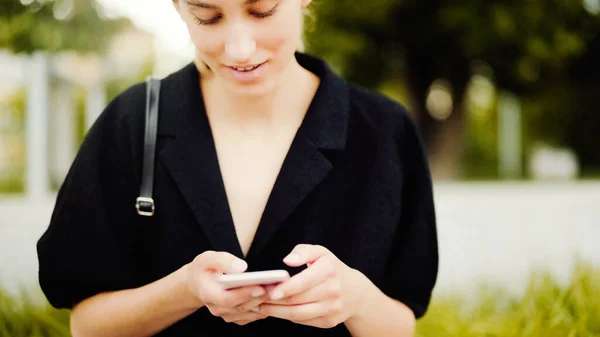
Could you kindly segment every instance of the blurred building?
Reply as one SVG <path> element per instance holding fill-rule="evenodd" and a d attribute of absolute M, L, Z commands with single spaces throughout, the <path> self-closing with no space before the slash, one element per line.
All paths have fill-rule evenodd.
<path fill-rule="evenodd" d="M 52 184 L 56 185 L 62 181 L 74 157 L 78 147 L 78 135 L 85 131 L 95 120 L 107 104 L 106 85 L 113 81 L 126 80 L 135 77 L 154 61 L 154 36 L 131 25 L 113 37 L 106 54 L 102 55 L 79 54 L 74 52 L 54 54 L 37 53 L 33 55 L 14 55 L 7 51 L 0 51 L 0 181 L 24 179 L 27 195 L 44 195 L 50 192 Z"/>
<path fill-rule="evenodd" d="M 17 100 L 24 87 L 25 69 L 22 59 L 5 51 L 0 51 L 0 161 L 0 180 L 14 180 L 20 178 L 24 169 L 25 159 L 24 150 L 25 146 L 23 138 L 22 125 L 22 121 L 23 111 L 18 111 L 18 103 L 16 107 L 13 101 Z"/>

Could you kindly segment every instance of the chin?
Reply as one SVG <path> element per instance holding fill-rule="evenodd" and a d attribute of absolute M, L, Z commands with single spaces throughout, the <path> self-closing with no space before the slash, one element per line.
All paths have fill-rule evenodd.
<path fill-rule="evenodd" d="M 271 80 L 264 80 L 256 83 L 239 85 L 238 83 L 233 83 L 230 88 L 234 93 L 240 96 L 253 97 L 258 97 L 267 95 L 271 93 L 275 90 L 276 84 L 274 80 L 270 79 Z"/>
<path fill-rule="evenodd" d="M 230 91 L 236 95 L 250 97 L 258 97 L 267 95 L 273 92 L 277 87 L 279 75 L 269 72 L 264 72 L 261 77 L 251 81 L 240 81 L 227 75 L 229 74 L 224 74 L 224 79 Z"/>

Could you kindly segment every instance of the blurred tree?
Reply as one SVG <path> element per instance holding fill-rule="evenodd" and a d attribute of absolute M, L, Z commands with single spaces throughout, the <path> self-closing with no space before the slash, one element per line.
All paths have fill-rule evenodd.
<path fill-rule="evenodd" d="M 22 90 L 18 90 L 13 93 L 6 95 L 0 99 L 0 195 L 5 193 L 12 194 L 21 193 L 24 188 L 24 168 L 26 161 L 23 150 L 25 145 L 24 140 L 25 116 L 26 92 Z"/>
<path fill-rule="evenodd" d="M 573 79 L 566 75 L 570 65 L 575 61 L 585 56 L 587 46 L 600 30 L 600 19 L 585 8 L 582 1 L 559 0 L 501 1 L 456 0 L 451 2 L 440 0 L 372 0 L 367 3 L 353 0 L 315 1 L 316 17 L 309 35 L 309 49 L 331 61 L 344 76 L 351 80 L 371 88 L 378 88 L 391 81 L 403 81 L 407 83 L 408 96 L 403 103 L 407 104 L 419 123 L 432 163 L 432 169 L 437 178 L 456 178 L 464 141 L 464 97 L 470 79 L 481 63 L 490 69 L 495 85 L 501 90 L 511 91 L 524 98 L 538 97 L 553 87 L 571 91 L 566 84 Z M 427 103 L 432 87 L 441 79 L 452 95 L 451 113 L 441 118 L 430 113 Z M 537 106 L 544 115 L 555 104 L 538 101 Z M 575 118 L 563 110 L 553 120 Z M 567 92 L 553 100 L 572 96 Z"/>
<path fill-rule="evenodd" d="M 567 144 L 574 149 L 578 156 L 583 175 L 600 178 L 600 153 L 598 149 L 600 125 L 600 110 L 599 105 L 600 79 L 600 35 L 597 35 L 593 41 L 589 44 L 585 55 L 572 64 L 567 72 L 569 85 L 559 89 L 568 89 L 571 95 L 563 100 L 562 110 L 556 107 L 552 116 L 569 116 L 565 118 L 558 118 L 557 124 L 565 120 L 564 131 L 558 133 L 559 141 Z"/>
<path fill-rule="evenodd" d="M 121 19 L 117 20 L 104 18 L 101 7 L 93 0 L 0 0 L 0 48 L 7 48 L 16 53 L 31 53 L 37 50 L 42 50 L 53 52 L 68 50 L 74 50 L 82 52 L 101 52 L 106 46 L 111 36 L 126 25 L 129 21 Z"/>

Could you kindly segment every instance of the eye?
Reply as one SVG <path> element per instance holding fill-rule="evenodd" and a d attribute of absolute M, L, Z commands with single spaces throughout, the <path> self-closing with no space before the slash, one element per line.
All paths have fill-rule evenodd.
<path fill-rule="evenodd" d="M 249 14 L 254 17 L 260 19 L 270 17 L 274 15 L 277 11 L 279 4 L 279 2 L 269 10 L 267 11 L 251 11 Z M 202 19 L 194 15 L 194 19 L 197 25 L 212 25 L 216 24 L 222 19 L 222 15 L 218 15 L 213 18 L 208 20 Z"/>
<path fill-rule="evenodd" d="M 217 16 L 213 18 L 208 20 L 201 19 L 197 17 L 194 17 L 194 21 L 199 25 L 212 25 L 218 23 L 218 22 L 221 18 L 221 16 Z"/>
<path fill-rule="evenodd" d="M 272 8 L 274 9 L 272 9 L 266 12 L 252 12 L 251 15 L 257 18 L 266 18 L 272 16 L 276 13 L 278 5 Z"/>
<path fill-rule="evenodd" d="M 269 10 L 265 12 L 258 11 L 254 11 L 250 13 L 253 16 L 257 18 L 266 18 L 274 15 L 278 9 L 279 3 L 276 4 L 276 5 Z"/>

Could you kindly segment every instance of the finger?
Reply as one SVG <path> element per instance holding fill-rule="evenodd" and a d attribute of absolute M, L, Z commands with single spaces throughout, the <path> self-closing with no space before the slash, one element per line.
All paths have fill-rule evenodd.
<path fill-rule="evenodd" d="M 222 317 L 240 314 L 240 312 L 235 308 L 222 307 L 215 305 L 210 304 L 212 305 L 207 305 L 206 307 L 213 316 L 218 317 Z"/>
<path fill-rule="evenodd" d="M 282 283 L 277 283 L 279 284 L 272 284 L 263 286 L 265 289 L 267 293 L 271 293 L 275 288 L 277 288 L 278 285 Z"/>
<path fill-rule="evenodd" d="M 299 321 L 295 322 L 295 323 L 303 325 L 315 327 L 324 329 L 328 329 L 333 328 L 340 324 L 341 320 L 337 319 L 336 316 L 321 316 L 323 317 L 319 317 L 303 321 Z"/>
<path fill-rule="evenodd" d="M 316 302 L 307 304 L 289 306 L 283 305 L 263 304 L 259 306 L 258 313 L 268 316 L 288 320 L 294 322 L 305 321 L 327 315 L 332 310 L 330 302 Z"/>
<path fill-rule="evenodd" d="M 262 319 L 266 318 L 266 316 L 262 316 L 264 317 L 257 319 L 253 320 L 237 321 L 233 322 L 238 325 L 243 326 L 248 324 L 259 320 Z"/>
<path fill-rule="evenodd" d="M 321 246 L 315 245 L 300 244 L 295 247 L 290 254 L 286 256 L 283 260 L 287 265 L 293 267 L 297 267 L 306 264 L 311 264 L 321 257 L 330 253 L 327 249 Z"/>
<path fill-rule="evenodd" d="M 241 273 L 245 271 L 248 267 L 247 263 L 243 260 L 229 253 L 225 252 L 206 251 L 198 256 L 199 262 L 203 269 L 209 271 L 213 271 L 223 273 Z"/>
<path fill-rule="evenodd" d="M 199 268 L 201 271 L 198 278 L 193 281 L 197 283 L 197 288 L 202 293 L 201 296 L 205 304 L 223 304 L 223 298 L 227 296 L 221 285 L 217 281 L 217 276 L 223 273 L 227 273 L 231 272 L 235 273 L 242 272 L 248 268 L 246 262 L 229 253 L 224 252 L 206 251 L 196 257 L 194 263 L 191 264 L 193 268 Z"/>
<path fill-rule="evenodd" d="M 324 282 L 330 278 L 335 277 L 335 265 L 331 260 L 325 257 L 318 260 L 310 267 L 297 274 L 288 280 L 279 285 L 274 289 L 270 293 L 272 300 L 277 300 L 304 292 Z"/>
<path fill-rule="evenodd" d="M 206 295 L 208 304 L 229 308 L 235 308 L 241 304 L 262 296 L 266 296 L 266 293 L 263 287 L 259 286 L 251 286 L 232 289 L 228 290 L 224 290 L 215 282 L 210 286 L 205 284 L 205 288 L 209 291 Z"/>
<path fill-rule="evenodd" d="M 254 312 L 247 312 L 245 313 L 239 313 L 224 315 L 221 318 L 227 322 L 231 323 L 235 323 L 238 324 L 244 322 L 244 324 L 258 320 L 266 318 L 267 316 L 263 314 Z"/>
<path fill-rule="evenodd" d="M 268 300 L 264 303 L 268 304 L 289 305 L 294 305 L 305 304 L 322 301 L 329 299 L 339 298 L 341 290 L 341 287 L 339 283 L 336 279 L 329 279 L 329 280 L 303 292 L 277 300 Z"/>
<path fill-rule="evenodd" d="M 265 291 L 263 287 L 259 286 L 250 286 L 246 287 L 238 288 L 225 291 L 221 301 L 222 305 L 232 308 L 237 307 L 254 299 L 268 296 Z"/>
<path fill-rule="evenodd" d="M 248 301 L 237 306 L 237 309 L 241 312 L 247 312 L 257 308 L 260 305 L 264 303 L 268 300 L 269 300 L 269 295 L 267 294 L 260 297 L 252 299 L 253 300 Z"/>

